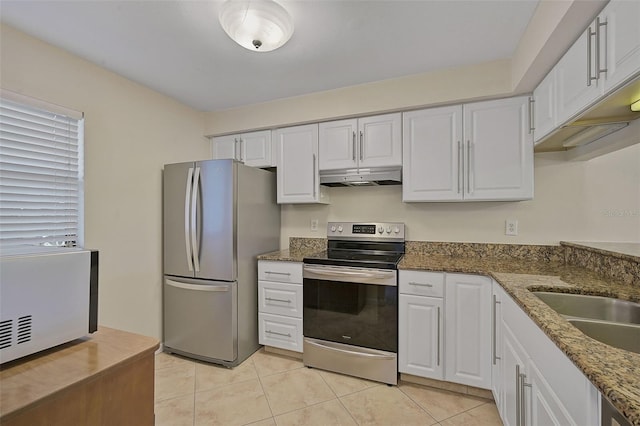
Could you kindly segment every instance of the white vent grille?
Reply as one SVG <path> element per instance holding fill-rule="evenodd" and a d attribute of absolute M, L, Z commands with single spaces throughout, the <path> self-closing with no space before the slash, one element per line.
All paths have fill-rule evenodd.
<path fill-rule="evenodd" d="M 0 349 L 3 349 L 12 346 L 12 342 L 13 320 L 4 320 L 0 322 Z"/>
<path fill-rule="evenodd" d="M 32 315 L 23 316 L 18 319 L 17 334 L 17 344 L 25 343 L 31 341 L 32 331 Z"/>

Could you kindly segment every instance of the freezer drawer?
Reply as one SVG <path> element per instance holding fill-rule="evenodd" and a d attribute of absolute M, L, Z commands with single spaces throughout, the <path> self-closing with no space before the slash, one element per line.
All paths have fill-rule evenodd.
<path fill-rule="evenodd" d="M 164 345 L 168 350 L 201 359 L 216 362 L 233 362 L 237 357 L 237 282 L 226 282 L 191 279 L 181 279 L 173 277 L 165 277 L 164 284 Z"/>

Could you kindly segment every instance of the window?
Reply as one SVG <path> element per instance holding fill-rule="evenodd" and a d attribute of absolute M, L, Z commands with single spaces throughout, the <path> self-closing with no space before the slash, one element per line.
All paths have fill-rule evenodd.
<path fill-rule="evenodd" d="M 83 143 L 83 119 L 81 115 L 72 111 L 67 113 L 59 107 L 33 103 L 17 102 L 3 93 L 0 102 L 0 250 L 4 252 L 19 247 L 72 247 L 82 244 Z"/>

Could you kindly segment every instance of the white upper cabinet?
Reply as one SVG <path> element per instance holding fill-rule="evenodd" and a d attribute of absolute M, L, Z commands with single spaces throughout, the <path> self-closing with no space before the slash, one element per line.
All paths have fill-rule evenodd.
<path fill-rule="evenodd" d="M 238 135 L 230 135 L 226 136 L 214 137 L 211 139 L 212 149 L 212 153 L 213 159 L 232 159 L 239 160 L 238 145 Z"/>
<path fill-rule="evenodd" d="M 318 160 L 318 124 L 307 125 L 284 128 L 274 131 L 278 155 L 277 160 L 277 203 L 318 203 L 329 202 L 321 191 L 319 183 Z"/>
<path fill-rule="evenodd" d="M 360 141 L 359 148 L 359 168 L 390 166 L 402 166 L 401 112 L 390 114 L 361 118 L 358 121 L 358 125 Z"/>
<path fill-rule="evenodd" d="M 533 198 L 533 137 L 531 129 L 529 97 L 525 96 L 464 105 L 464 163 L 466 178 L 462 185 L 465 189 L 464 198 L 468 200 L 520 200 Z"/>
<path fill-rule="evenodd" d="M 357 168 L 358 148 L 357 134 L 358 130 L 357 123 L 357 119 L 342 120 L 329 122 L 324 122 L 319 124 L 319 136 L 320 140 L 319 149 L 319 170 L 325 170 Z"/>
<path fill-rule="evenodd" d="M 557 126 L 556 107 L 556 70 L 554 67 L 533 92 L 534 103 L 533 104 L 534 134 L 534 142 L 537 142 L 554 130 Z"/>
<path fill-rule="evenodd" d="M 319 162 L 320 170 L 330 170 L 394 166 L 402 166 L 401 113 L 394 113 L 357 119 L 351 119 L 320 123 Z"/>
<path fill-rule="evenodd" d="M 608 92 L 640 72 L 640 1 L 634 0 L 611 0 L 600 15 L 601 28 L 600 39 L 606 38 L 606 61 L 604 65 L 607 70 L 605 74 L 604 91 Z"/>
<path fill-rule="evenodd" d="M 535 136 L 536 142 L 542 139 L 552 130 L 569 122 L 603 98 L 640 75 L 640 2 L 625 0 L 611 0 L 598 16 L 564 55 L 547 76 L 534 91 L 535 106 Z"/>
<path fill-rule="evenodd" d="M 274 165 L 272 158 L 272 132 L 269 130 L 217 137 L 212 138 L 213 159 L 234 159 L 252 167 L 269 167 Z"/>
<path fill-rule="evenodd" d="M 601 96 L 603 92 L 603 82 L 597 79 L 596 52 L 598 46 L 593 32 L 594 22 L 578 39 L 555 66 L 557 82 L 557 120 L 559 124 L 566 122 L 583 110 Z"/>
<path fill-rule="evenodd" d="M 462 153 L 462 105 L 444 107 L 403 113 L 403 201 L 439 201 L 462 200 L 461 178 L 460 174 Z"/>
<path fill-rule="evenodd" d="M 530 105 L 528 96 L 416 111 L 404 113 L 403 149 L 404 153 L 403 178 L 403 201 L 516 200 L 532 199 L 533 195 L 533 141 L 530 119 Z"/>

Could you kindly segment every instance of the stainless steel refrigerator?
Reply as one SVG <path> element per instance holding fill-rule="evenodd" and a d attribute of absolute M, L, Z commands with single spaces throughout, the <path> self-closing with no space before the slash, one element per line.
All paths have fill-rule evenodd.
<path fill-rule="evenodd" d="M 230 366 L 238 365 L 259 348 L 257 308 L 257 255 L 279 249 L 280 209 L 276 202 L 276 173 L 246 166 L 233 160 L 212 160 L 165 165 L 163 176 L 164 269 L 163 308 L 164 350 L 189 357 Z"/>

